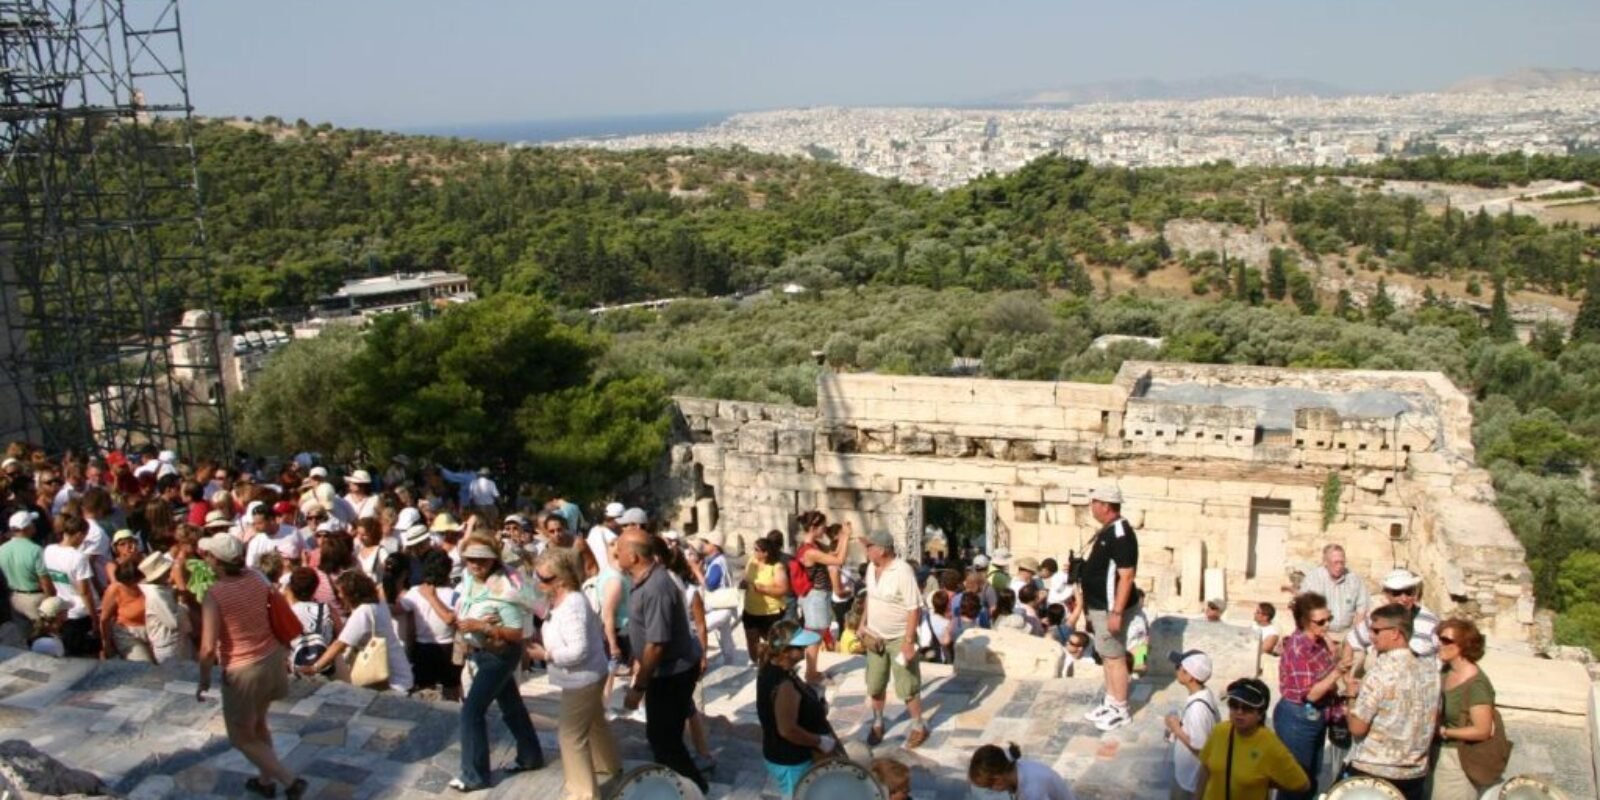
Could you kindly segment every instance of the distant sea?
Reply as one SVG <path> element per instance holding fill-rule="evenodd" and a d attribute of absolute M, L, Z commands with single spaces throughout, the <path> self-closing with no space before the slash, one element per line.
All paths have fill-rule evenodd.
<path fill-rule="evenodd" d="M 511 122 L 469 123 L 408 128 L 408 133 L 458 137 L 486 141 L 511 143 L 524 142 L 530 144 L 556 142 L 572 139 L 616 138 L 635 135 L 699 130 L 725 121 L 734 112 L 694 112 L 686 113 L 591 117 Z"/>

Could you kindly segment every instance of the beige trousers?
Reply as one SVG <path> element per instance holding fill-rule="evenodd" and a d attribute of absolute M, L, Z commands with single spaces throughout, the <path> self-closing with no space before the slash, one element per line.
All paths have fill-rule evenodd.
<path fill-rule="evenodd" d="M 1459 750 L 1453 747 L 1440 747 L 1433 779 L 1432 800 L 1479 800 L 1482 791 L 1472 784 L 1461 766 L 1459 758 Z"/>
<path fill-rule="evenodd" d="M 598 797 L 599 775 L 614 775 L 620 772 L 622 764 L 603 706 L 603 681 L 597 681 L 589 686 L 577 689 L 563 689 L 560 693 L 558 739 L 565 780 L 565 797 L 569 800 L 592 800 Z"/>

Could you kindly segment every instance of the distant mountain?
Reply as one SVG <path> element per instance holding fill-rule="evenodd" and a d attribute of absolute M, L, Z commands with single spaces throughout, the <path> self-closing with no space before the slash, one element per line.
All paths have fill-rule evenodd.
<path fill-rule="evenodd" d="M 995 99 L 996 104 L 1041 105 L 1067 105 L 1080 103 L 1149 100 L 1195 100 L 1228 97 L 1310 96 L 1330 97 L 1348 94 L 1345 90 L 1323 82 L 1297 78 L 1283 79 L 1249 75 L 1231 75 L 1216 77 L 1167 81 L 1144 79 L 1073 84 L 1057 88 L 1018 93 Z"/>
<path fill-rule="evenodd" d="M 1456 93 L 1485 93 L 1512 92 L 1560 88 L 1600 88 L 1600 72 L 1573 68 L 1527 68 L 1503 75 L 1468 78 L 1450 86 L 1444 91 Z"/>

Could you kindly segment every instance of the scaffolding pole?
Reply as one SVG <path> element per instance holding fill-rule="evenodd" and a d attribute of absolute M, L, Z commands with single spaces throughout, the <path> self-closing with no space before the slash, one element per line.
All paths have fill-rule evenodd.
<path fill-rule="evenodd" d="M 0 311 L 5 317 L 0 347 L 0 437 L 38 442 L 53 451 L 130 449 L 148 444 L 180 450 L 189 457 L 228 456 L 229 434 L 224 373 L 231 351 L 221 317 L 213 311 L 213 275 L 206 253 L 178 0 L 0 0 Z"/>

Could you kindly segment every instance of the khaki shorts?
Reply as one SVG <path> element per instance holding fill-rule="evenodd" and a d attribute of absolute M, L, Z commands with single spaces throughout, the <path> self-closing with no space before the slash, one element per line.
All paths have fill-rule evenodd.
<path fill-rule="evenodd" d="M 885 640 L 881 653 L 866 652 L 866 687 L 869 697 L 883 697 L 892 673 L 896 696 L 903 701 L 918 697 L 921 688 L 920 661 L 916 656 L 904 667 L 896 660 L 904 641 L 904 637 Z"/>
<path fill-rule="evenodd" d="M 1124 609 L 1121 615 L 1120 630 L 1115 634 L 1109 633 L 1108 610 L 1089 609 L 1087 613 L 1093 632 L 1093 642 L 1095 653 L 1103 659 L 1119 659 L 1127 656 L 1127 635 L 1133 620 L 1139 609 L 1136 603 Z"/>
<path fill-rule="evenodd" d="M 272 702 L 287 697 L 289 688 L 287 667 L 283 651 L 280 647 L 265 658 L 238 669 L 224 670 L 221 693 L 224 722 L 229 740 L 253 739 L 256 721 L 264 718 Z"/>

